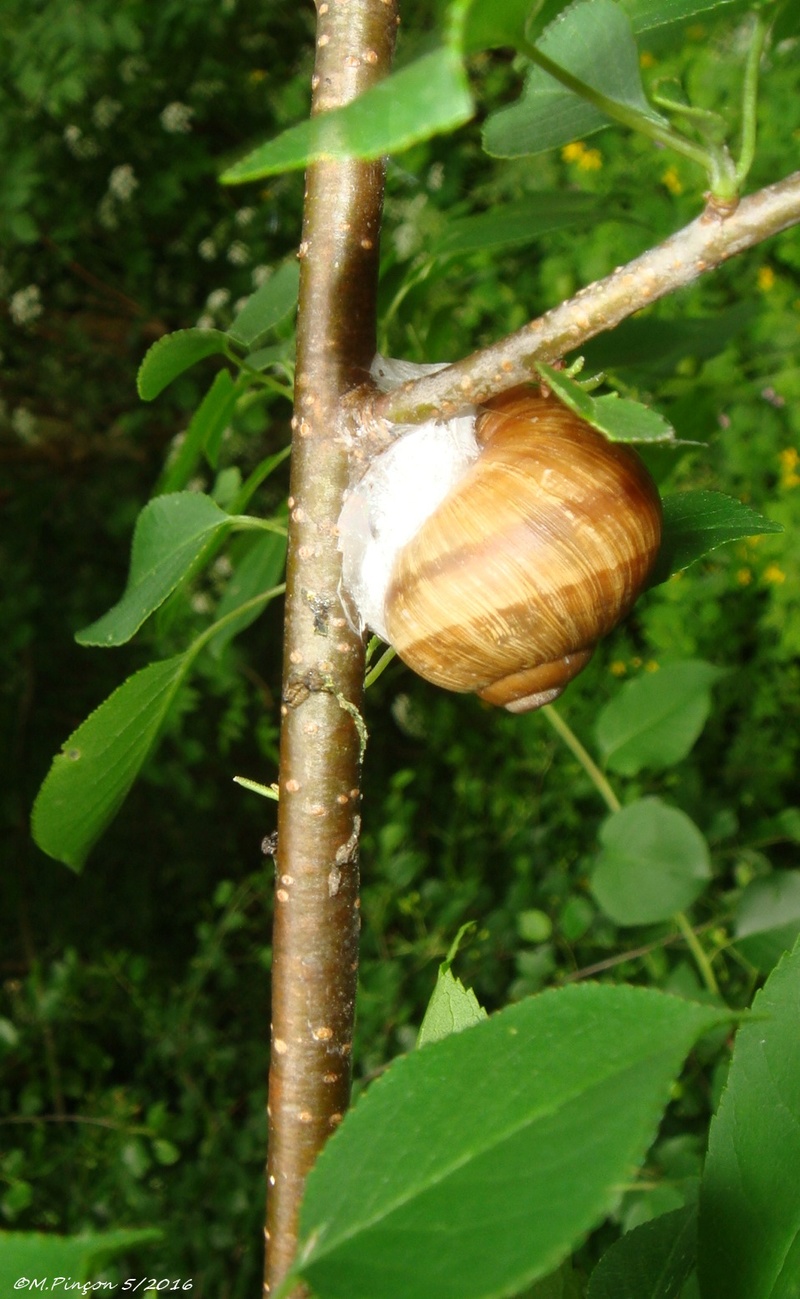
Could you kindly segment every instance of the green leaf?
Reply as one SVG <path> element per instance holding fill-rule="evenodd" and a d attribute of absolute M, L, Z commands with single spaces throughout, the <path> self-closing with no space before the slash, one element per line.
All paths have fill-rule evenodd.
<path fill-rule="evenodd" d="M 232 525 L 234 520 L 208 497 L 200 493 L 181 492 L 155 498 L 141 512 L 137 520 L 132 546 L 130 572 L 125 592 L 118 603 L 102 617 L 75 635 L 79 644 L 105 647 L 123 644 L 131 638 L 142 624 L 166 599 L 189 572 L 210 539 Z"/>
<path fill-rule="evenodd" d="M 650 1145 L 673 1078 L 694 1039 L 724 1018 L 715 1010 L 653 991 L 621 986 L 583 985 L 543 993 L 396 1061 L 362 1096 L 322 1152 L 307 1180 L 295 1270 L 325 1299 L 378 1296 L 382 1299 L 473 1299 L 510 1294 L 551 1272 L 619 1200 L 620 1190 Z"/>
<path fill-rule="evenodd" d="M 284 569 L 287 543 L 286 537 L 273 532 L 256 538 L 236 567 L 217 607 L 216 616 L 219 620 L 247 603 L 260 592 L 278 584 Z M 211 641 L 211 652 L 218 655 L 227 643 L 240 633 L 261 615 L 261 609 L 249 608 L 237 618 L 230 621 Z"/>
<path fill-rule="evenodd" d="M 142 400 L 149 401 L 155 398 L 177 377 L 197 362 L 211 355 L 225 355 L 228 345 L 227 334 L 215 329 L 190 328 L 171 333 L 153 344 L 144 357 L 137 376 L 137 389 Z"/>
<path fill-rule="evenodd" d="M 157 737 L 169 709 L 192 663 L 191 652 L 151 664 L 130 677 L 72 733 L 55 759 L 35 801 L 32 816 L 33 839 L 44 852 L 80 872 L 90 850 L 119 810 Z"/>
<path fill-rule="evenodd" d="M 461 980 L 454 976 L 449 967 L 449 962 L 443 962 L 440 966 L 435 989 L 427 1007 L 420 1029 L 417 1042 L 418 1047 L 437 1041 L 452 1033 L 459 1032 L 487 1018 L 487 1012 L 479 1003 L 473 990 L 465 988 Z"/>
<path fill-rule="evenodd" d="M 299 265 L 296 259 L 285 263 L 249 298 L 226 332 L 233 341 L 247 348 L 255 348 L 270 331 L 296 307 L 299 288 Z"/>
<path fill-rule="evenodd" d="M 659 770 L 680 762 L 687 756 L 703 729 L 711 708 L 711 688 L 728 673 L 724 670 L 698 659 L 665 664 L 657 672 L 645 674 L 624 684 L 616 695 L 602 710 L 596 722 L 595 735 L 598 746 L 608 767 L 625 775 L 634 775 L 645 768 Z"/>
<path fill-rule="evenodd" d="M 711 875 L 709 851 L 705 839 L 697 827 L 684 812 L 666 805 L 657 797 L 647 797 L 637 801 L 606 817 L 600 829 L 601 851 L 591 879 L 591 890 L 601 907 L 614 922 L 623 926 L 647 925 L 662 922 L 691 905 L 701 893 Z"/>
<path fill-rule="evenodd" d="M 800 870 L 777 870 L 766 876 L 753 880 L 744 890 L 738 904 L 735 923 L 736 946 L 743 956 L 761 971 L 767 973 L 776 965 L 786 951 L 792 948 L 800 933 Z"/>
<path fill-rule="evenodd" d="M 158 488 L 159 494 L 166 494 L 182 490 L 189 481 L 205 450 L 210 466 L 215 468 L 219 442 L 222 433 L 229 423 L 240 393 L 227 369 L 218 372 L 211 386 L 194 414 L 184 437 L 173 460 L 166 466 Z"/>
<path fill-rule="evenodd" d="M 307 166 L 312 162 L 353 157 L 370 159 L 401 151 L 443 132 L 450 131 L 472 118 L 473 106 L 465 71 L 459 58 L 450 47 L 441 47 L 381 81 L 345 107 L 322 114 L 296 125 L 256 150 L 224 172 L 220 179 L 225 184 L 236 184 Z"/>
<path fill-rule="evenodd" d="M 783 531 L 782 525 L 769 520 L 750 507 L 735 499 L 717 492 L 699 490 L 669 494 L 662 498 L 663 512 L 662 544 L 650 585 L 657 585 L 675 573 L 688 567 L 704 555 L 730 541 L 754 535 L 778 533 Z"/>
<path fill-rule="evenodd" d="M 708 1152 L 700 1190 L 698 1269 L 703 1299 L 796 1299 L 800 1282 L 800 1034 L 798 1027 L 800 976 L 800 948 L 799 944 L 783 958 L 753 1002 L 752 1016 L 738 1031 L 727 1081 L 718 1112 L 711 1124 Z"/>
<path fill-rule="evenodd" d="M 697 1210 L 693 1206 L 666 1213 L 629 1231 L 607 1250 L 591 1277 L 586 1299 L 679 1299 L 683 1287 L 695 1265 L 697 1226 Z"/>
<path fill-rule="evenodd" d="M 621 0 L 622 6 L 629 15 L 634 32 L 638 34 L 660 27 L 682 23 L 701 14 L 710 14 L 716 11 L 726 11 L 730 12 L 751 7 L 750 0 Z"/>
<path fill-rule="evenodd" d="M 740 334 L 755 318 L 757 310 L 752 303 L 744 301 L 710 316 L 664 319 L 652 316 L 628 318 L 615 328 L 590 340 L 580 348 L 589 373 L 625 366 L 657 373 L 672 373 L 678 363 L 688 357 L 701 360 L 718 354 L 730 340 Z"/>
<path fill-rule="evenodd" d="M 598 219 L 600 215 L 597 196 L 570 192 L 541 192 L 530 198 L 496 208 L 486 212 L 452 221 L 441 238 L 431 248 L 432 257 L 464 256 L 472 253 L 520 245 L 533 241 L 545 233 Z M 606 203 L 602 211 L 602 218 L 607 220 L 610 214 Z"/>
<path fill-rule="evenodd" d="M 675 442 L 675 431 L 665 418 L 641 403 L 612 394 L 595 398 L 566 374 L 545 363 L 539 362 L 536 367 L 543 380 L 564 403 L 578 415 L 613 441 L 632 442 Z"/>
<path fill-rule="evenodd" d="M 0 1294 L 9 1295 L 16 1293 L 16 1284 L 23 1277 L 48 1277 L 67 1276 L 78 1281 L 91 1281 L 97 1272 L 117 1255 L 161 1239 L 163 1233 L 154 1227 L 75 1236 L 63 1236 L 49 1233 L 31 1232 L 0 1232 Z"/>
<path fill-rule="evenodd" d="M 628 17 L 615 0 L 579 0 L 557 17 L 535 46 L 548 59 L 614 103 L 665 126 L 666 120 L 653 110 L 646 99 L 641 80 L 638 51 Z M 484 129 L 484 148 L 492 156 L 509 157 L 534 154 L 561 146 L 608 126 L 612 119 L 538 67 L 533 66 L 521 98 L 516 103 L 489 116 Z"/>

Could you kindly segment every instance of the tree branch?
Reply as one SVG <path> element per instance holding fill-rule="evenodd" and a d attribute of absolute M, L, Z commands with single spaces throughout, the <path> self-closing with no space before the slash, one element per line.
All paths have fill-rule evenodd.
<path fill-rule="evenodd" d="M 291 479 L 272 983 L 272 1043 L 269 1092 L 269 1139 L 265 1293 L 279 1285 L 295 1254 L 298 1211 L 306 1174 L 349 1102 L 358 952 L 358 848 L 364 642 L 349 627 L 339 598 L 340 570 L 336 525 L 349 473 L 342 424 L 342 398 L 364 379 L 374 352 L 378 248 L 383 192 L 383 163 L 351 161 L 313 165 L 307 174 L 301 262 L 296 389 Z M 348 103 L 389 71 L 397 22 L 394 0 L 319 0 L 313 114 Z"/>
<path fill-rule="evenodd" d="M 379 396 L 363 398 L 362 421 L 373 435 L 368 455 L 388 441 L 382 422 L 418 423 L 436 413 L 446 416 L 534 377 L 535 361 L 555 361 L 597 334 L 610 329 L 635 312 L 682 287 L 732 257 L 800 221 L 800 171 L 792 175 L 745 198 L 731 211 L 709 205 L 700 217 L 661 243 L 509 336 L 432 375 L 428 375 Z"/>

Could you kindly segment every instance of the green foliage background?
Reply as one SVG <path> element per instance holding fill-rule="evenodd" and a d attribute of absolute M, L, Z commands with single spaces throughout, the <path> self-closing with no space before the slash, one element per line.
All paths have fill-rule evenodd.
<path fill-rule="evenodd" d="M 271 865 L 259 846 L 275 822 L 270 806 L 233 786 L 232 775 L 275 778 L 281 623 L 277 608 L 201 669 L 171 719 L 166 739 L 80 879 L 33 848 L 27 823 L 34 794 L 63 738 L 133 669 L 179 650 L 204 624 L 229 570 L 218 564 L 134 642 L 110 654 L 76 647 L 71 636 L 116 601 L 124 585 L 132 523 L 208 383 L 209 369 L 194 368 L 152 406 L 137 402 L 133 377 L 146 347 L 167 331 L 204 321 L 226 327 L 235 307 L 298 242 L 303 179 L 297 173 L 235 191 L 216 185 L 220 166 L 305 113 L 311 62 L 311 13 L 289 5 L 175 0 L 163 4 L 7 0 L 0 42 L 0 186 L 2 398 L 0 432 L 4 514 L 0 703 L 9 759 L 0 797 L 4 846 L 0 1003 L 0 1227 L 66 1231 L 161 1224 L 166 1239 L 119 1264 L 119 1275 L 195 1276 L 195 1295 L 244 1296 L 257 1293 L 265 1127 Z M 622 801 L 653 794 L 689 813 L 711 843 L 713 879 L 692 910 L 729 1003 L 747 1005 L 761 971 L 730 939 L 743 889 L 798 865 L 800 725 L 800 367 L 800 235 L 792 230 L 586 348 L 587 369 L 605 367 L 625 390 L 655 403 L 693 447 L 647 453 L 663 487 L 708 486 L 742 498 L 785 526 L 784 534 L 729 546 L 647 596 L 564 697 L 559 711 L 591 750 L 597 714 L 625 682 L 679 659 L 701 658 L 730 671 L 715 687 L 715 710 L 689 757 L 678 767 L 611 778 Z M 478 922 L 457 970 L 489 1008 L 587 972 L 703 996 L 695 965 L 669 925 L 622 929 L 601 911 L 589 888 L 604 808 L 584 771 L 539 714 L 517 719 L 439 692 L 394 665 L 369 693 L 364 847 L 364 936 L 357 1075 L 360 1082 L 413 1042 L 441 958 L 463 921 Z M 486 159 L 474 122 L 453 136 L 417 146 L 390 163 L 383 254 L 381 351 L 415 360 L 451 360 L 509 331 L 691 219 L 700 208 L 704 178 L 688 163 L 614 129 L 570 150 L 507 162 Z M 685 1204 L 695 1186 L 710 1113 L 728 1062 L 723 1036 L 693 1054 L 643 1178 L 602 1236 Z M 557 189 L 589 198 L 586 221 L 534 243 L 461 255 L 432 255 L 453 219 Z M 736 101 L 742 33 L 732 22 L 688 27 L 680 42 L 649 42 L 645 77 L 680 77 L 695 101 L 724 108 Z M 774 51 L 764 81 L 754 188 L 790 171 L 798 137 L 796 40 Z M 277 397 L 237 408 L 221 461 L 244 469 L 288 441 L 289 404 Z M 520 85 L 513 59 L 503 52 L 475 56 L 469 68 L 482 106 L 509 101 Z M 401 61 L 425 50 L 434 23 L 430 5 L 405 4 Z M 266 514 L 277 509 L 286 480 L 266 486 L 254 504 Z"/>

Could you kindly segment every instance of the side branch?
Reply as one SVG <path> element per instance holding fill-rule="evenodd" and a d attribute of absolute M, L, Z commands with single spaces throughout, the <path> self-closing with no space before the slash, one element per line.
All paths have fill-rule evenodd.
<path fill-rule="evenodd" d="M 800 171 L 743 199 L 733 211 L 722 212 L 709 205 L 701 216 L 657 246 L 589 286 L 518 331 L 452 365 L 369 400 L 362 417 L 380 439 L 380 422 L 418 423 L 436 413 L 449 417 L 467 404 L 473 404 L 523 382 L 532 380 L 535 361 L 554 361 L 648 305 L 686 285 L 733 256 L 800 222 Z"/>

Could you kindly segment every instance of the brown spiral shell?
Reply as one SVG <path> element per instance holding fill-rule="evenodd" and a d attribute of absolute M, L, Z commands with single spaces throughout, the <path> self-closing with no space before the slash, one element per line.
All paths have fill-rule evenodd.
<path fill-rule="evenodd" d="M 610 441 L 558 401 L 526 389 L 516 389 L 490 402 L 477 417 L 477 437 L 483 448 L 478 459 L 397 557 L 387 593 L 385 615 L 390 642 L 404 661 L 427 680 L 451 690 L 477 692 L 483 699 L 517 712 L 536 708 L 556 697 L 589 660 L 596 645 L 628 613 L 649 577 L 661 542 L 661 507 L 657 489 L 636 452 Z"/>

